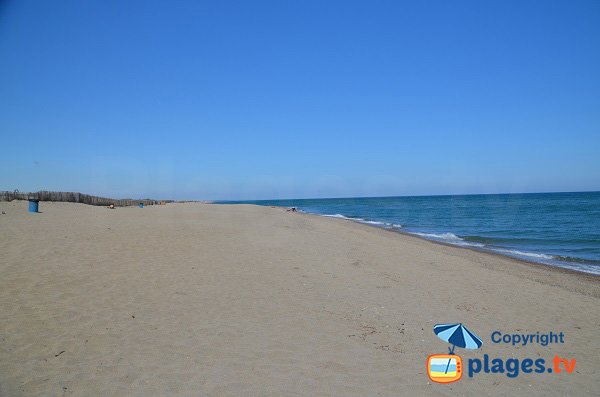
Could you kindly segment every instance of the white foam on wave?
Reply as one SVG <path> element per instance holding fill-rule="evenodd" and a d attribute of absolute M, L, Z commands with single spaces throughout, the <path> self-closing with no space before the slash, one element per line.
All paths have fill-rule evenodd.
<path fill-rule="evenodd" d="M 481 247 L 485 247 L 485 244 L 479 243 L 468 242 L 459 237 L 452 233 L 444 233 L 440 234 L 428 233 L 413 232 L 412 234 L 418 235 L 422 237 L 446 242 L 457 245 L 464 246 Z M 528 252 L 521 251 L 517 250 L 497 248 L 488 248 L 494 251 L 515 256 L 528 257 L 533 258 L 551 260 L 556 258 L 552 255 Z"/>
<path fill-rule="evenodd" d="M 361 223 L 375 225 L 389 225 L 383 222 L 376 221 L 360 220 L 362 221 L 358 221 Z"/>
<path fill-rule="evenodd" d="M 411 234 L 417 235 L 423 237 L 427 239 L 431 239 L 433 240 L 446 242 L 452 244 L 461 246 L 478 247 L 484 247 L 485 245 L 480 243 L 476 243 L 468 242 L 459 237 L 452 233 L 445 233 L 439 234 L 431 233 L 411 232 Z"/>
<path fill-rule="evenodd" d="M 582 264 L 574 265 L 566 264 L 563 262 L 559 262 L 557 266 L 568 269 L 592 274 L 596 275 L 600 275 L 600 269 L 598 266 Z"/>
<path fill-rule="evenodd" d="M 545 254 L 534 253 L 508 249 L 494 248 L 493 250 L 498 252 L 521 256 L 530 257 L 541 259 L 549 259 L 547 260 L 555 259 L 554 256 Z"/>
<path fill-rule="evenodd" d="M 591 274 L 600 275 L 600 267 L 588 264 L 584 264 L 580 263 L 575 265 L 562 261 L 556 257 L 551 255 L 545 254 L 526 252 L 517 250 L 494 248 L 492 250 L 500 253 L 518 257 L 534 258 L 539 260 L 542 259 L 550 262 L 541 262 L 548 264 L 559 267 L 577 271 Z"/>
<path fill-rule="evenodd" d="M 382 226 L 391 228 L 395 228 L 397 229 L 402 228 L 402 224 L 394 224 L 386 222 L 369 220 L 366 220 L 362 218 L 347 217 L 347 216 L 340 214 L 320 214 L 321 216 L 349 220 L 361 223 L 366 224 L 377 226 Z"/>
<path fill-rule="evenodd" d="M 327 217 L 331 217 L 335 218 L 351 220 L 356 221 L 363 221 L 363 219 L 361 218 L 355 218 L 347 217 L 341 214 L 322 214 L 321 216 Z"/>
<path fill-rule="evenodd" d="M 449 240 L 464 241 L 459 237 L 452 233 L 451 233 L 436 234 L 432 233 L 412 232 L 412 234 L 418 235 L 422 237 L 439 239 L 444 240 Z"/>

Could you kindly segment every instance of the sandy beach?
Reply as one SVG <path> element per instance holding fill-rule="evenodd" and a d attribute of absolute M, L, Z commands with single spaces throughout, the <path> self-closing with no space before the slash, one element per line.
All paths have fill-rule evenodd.
<path fill-rule="evenodd" d="M 149 396 L 169 395 L 252 396 L 547 395 L 600 395 L 599 365 L 600 349 L 600 278 L 433 242 L 348 221 L 288 212 L 284 209 L 243 205 L 216 205 L 192 203 L 110 209 L 79 204 L 41 202 L 39 214 L 27 213 L 27 201 L 0 202 L 0 268 L 0 396 L 58 396 L 62 395 Z M 522 373 L 516 377 L 482 372 L 446 386 L 429 381 L 425 364 L 429 354 L 447 353 L 448 344 L 437 338 L 431 330 L 436 323 L 464 323 L 484 340 L 481 350 L 456 349 L 463 359 L 489 357 L 551 360 L 556 355 L 577 360 L 573 373 Z M 496 330 L 506 334 L 564 332 L 564 344 L 516 346 L 492 343 L 489 336 Z"/>

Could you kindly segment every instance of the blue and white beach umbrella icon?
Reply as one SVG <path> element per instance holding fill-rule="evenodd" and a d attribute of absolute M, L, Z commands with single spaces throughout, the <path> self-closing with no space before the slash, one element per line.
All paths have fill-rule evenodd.
<path fill-rule="evenodd" d="M 434 326 L 433 329 L 434 333 L 441 339 L 453 345 L 452 348 L 449 347 L 450 354 L 454 354 L 454 349 L 456 346 L 469 349 L 477 349 L 482 346 L 482 340 L 470 330 L 460 323 L 458 324 L 439 324 Z"/>
<path fill-rule="evenodd" d="M 441 339 L 452 344 L 452 348 L 449 347 L 449 354 L 453 355 L 455 346 L 470 349 L 477 349 L 482 346 L 482 340 L 470 330 L 460 323 L 458 324 L 439 324 L 434 326 L 433 329 L 434 333 Z M 449 359 L 446 368 L 445 373 L 447 373 L 452 359 Z"/>

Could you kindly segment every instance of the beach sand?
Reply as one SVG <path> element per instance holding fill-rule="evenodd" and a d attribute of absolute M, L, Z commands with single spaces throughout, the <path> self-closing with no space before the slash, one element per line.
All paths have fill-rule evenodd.
<path fill-rule="evenodd" d="M 41 202 L 39 214 L 27 213 L 27 202 L 0 203 L 0 263 L 0 396 L 120 395 L 309 396 L 488 395 L 600 395 L 599 278 L 436 243 L 343 220 L 287 212 L 283 209 L 245 205 L 176 204 L 114 210 L 78 204 Z M 462 322 L 484 340 L 481 350 L 455 349 L 465 362 L 470 358 L 545 358 L 548 362 L 556 355 L 578 360 L 573 374 L 521 374 L 514 379 L 502 374 L 479 374 L 445 386 L 429 381 L 425 366 L 428 354 L 447 353 L 448 345 L 432 333 L 433 324 Z M 505 333 L 563 332 L 565 344 L 514 346 L 490 343 L 490 335 L 495 329 Z"/>

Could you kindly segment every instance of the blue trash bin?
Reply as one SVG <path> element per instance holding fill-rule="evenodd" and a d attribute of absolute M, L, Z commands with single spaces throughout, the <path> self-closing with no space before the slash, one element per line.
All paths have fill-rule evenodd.
<path fill-rule="evenodd" d="M 35 213 L 39 212 L 39 200 L 29 199 L 29 212 Z"/>
<path fill-rule="evenodd" d="M 139 208 L 144 208 L 144 204 L 143 203 L 139 203 Z"/>

